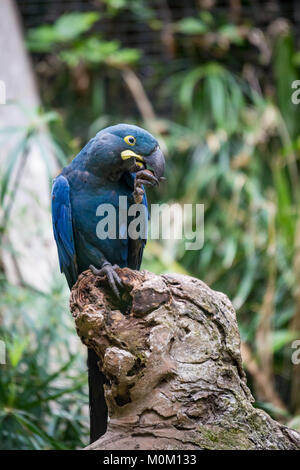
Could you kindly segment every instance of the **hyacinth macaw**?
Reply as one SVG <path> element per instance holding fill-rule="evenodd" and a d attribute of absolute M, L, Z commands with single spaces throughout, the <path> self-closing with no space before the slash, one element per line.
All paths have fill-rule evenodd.
<path fill-rule="evenodd" d="M 143 185 L 156 185 L 163 177 L 165 161 L 156 139 L 148 131 L 133 125 L 119 124 L 101 130 L 85 146 L 69 165 L 64 168 L 58 177 L 54 180 L 52 192 L 52 215 L 54 236 L 56 241 L 61 272 L 63 272 L 71 289 L 80 274 L 89 268 L 97 275 L 105 274 L 114 294 L 118 295 L 122 287 L 120 278 L 115 270 L 116 267 L 127 267 L 139 270 L 146 239 L 142 238 L 134 240 L 127 235 L 114 238 L 98 239 L 96 228 L 100 217 L 95 213 L 101 204 L 113 204 L 118 215 L 119 196 L 127 196 L 127 205 L 142 203 L 147 209 L 147 202 Z M 106 432 L 107 420 L 107 412 L 103 389 L 104 377 L 97 366 L 98 358 L 92 349 L 88 349 L 90 424 L 91 443 Z"/>

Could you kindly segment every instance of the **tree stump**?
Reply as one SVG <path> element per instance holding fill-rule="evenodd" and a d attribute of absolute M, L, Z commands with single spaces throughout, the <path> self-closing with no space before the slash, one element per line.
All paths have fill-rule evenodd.
<path fill-rule="evenodd" d="M 146 271 L 138 272 L 125 268 L 118 271 L 124 285 L 124 291 L 120 300 L 114 298 L 104 278 L 96 277 L 89 271 L 84 272 L 79 278 L 72 291 L 70 303 L 78 334 L 85 345 L 94 349 L 99 357 L 99 366 L 107 378 L 105 393 L 110 418 L 106 434 L 86 449 L 110 450 L 141 449 L 147 450 L 204 449 L 300 449 L 300 434 L 273 420 L 263 411 L 252 407 L 253 399 L 247 386 L 240 353 L 240 339 L 235 312 L 226 295 L 212 290 L 200 280 L 179 274 L 170 274 L 158 276 Z"/>

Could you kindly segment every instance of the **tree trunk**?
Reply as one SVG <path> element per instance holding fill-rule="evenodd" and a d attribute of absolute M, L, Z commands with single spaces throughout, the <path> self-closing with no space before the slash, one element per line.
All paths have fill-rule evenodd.
<path fill-rule="evenodd" d="M 253 399 L 247 386 L 240 353 L 240 338 L 234 309 L 225 294 L 214 291 L 198 279 L 176 274 L 158 276 L 146 271 L 138 272 L 126 268 L 118 271 L 124 285 L 124 292 L 120 301 L 112 296 L 105 279 L 95 277 L 89 270 L 82 274 L 73 289 L 70 301 L 71 309 L 81 341 L 98 353 L 100 367 L 106 376 L 105 394 L 110 418 L 106 434 L 87 448 L 101 450 L 150 449 L 300 449 L 300 434 L 273 420 L 264 412 L 252 406 Z"/>
<path fill-rule="evenodd" d="M 28 144 L 26 155 L 20 156 L 11 180 L 17 179 L 12 185 L 10 182 L 4 203 L 7 197 L 11 208 L 7 226 L 5 230 L 5 243 L 0 255 L 9 281 L 20 284 L 24 283 L 46 292 L 52 281 L 53 274 L 57 269 L 57 254 L 51 226 L 49 176 L 43 157 L 44 152 L 53 175 L 57 172 L 58 166 L 50 147 L 46 126 L 41 126 L 38 137 L 44 148 L 43 152 L 36 138 Z M 25 131 L 33 120 L 32 113 L 40 104 L 39 95 L 35 82 L 34 71 L 24 45 L 24 39 L 16 2 L 12 0 L 0 0 L 0 40 L 1 46 L 0 81 L 5 84 L 6 92 L 6 104 L 0 104 L 0 127 L 1 139 L 0 162 L 0 174 L 15 157 L 16 153 L 15 149 Z M 14 197 L 10 196 L 16 184 L 19 188 Z M 3 213 L 3 203 L 0 208 L 0 218 L 2 223 Z M 7 131 L 14 128 L 15 132 Z"/>

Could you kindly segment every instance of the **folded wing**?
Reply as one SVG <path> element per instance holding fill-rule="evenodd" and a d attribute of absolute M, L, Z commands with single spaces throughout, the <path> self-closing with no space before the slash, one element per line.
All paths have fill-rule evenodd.
<path fill-rule="evenodd" d="M 74 285 L 78 277 L 78 273 L 73 230 L 72 217 L 72 212 L 70 200 L 70 189 L 68 181 L 64 176 L 60 175 L 54 181 L 52 192 L 52 218 L 54 237 L 56 242 L 61 272 L 65 274 L 70 288 Z"/>

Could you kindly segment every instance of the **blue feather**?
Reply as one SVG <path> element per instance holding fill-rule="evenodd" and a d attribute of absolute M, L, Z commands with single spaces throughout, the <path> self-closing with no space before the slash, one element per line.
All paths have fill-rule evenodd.
<path fill-rule="evenodd" d="M 60 270 L 64 273 L 70 286 L 72 286 L 76 281 L 78 276 L 73 229 L 72 220 L 72 213 L 70 199 L 70 190 L 68 180 L 63 176 L 61 175 L 55 179 L 52 190 L 52 219 L 54 236 L 57 246 L 60 266 Z"/>

